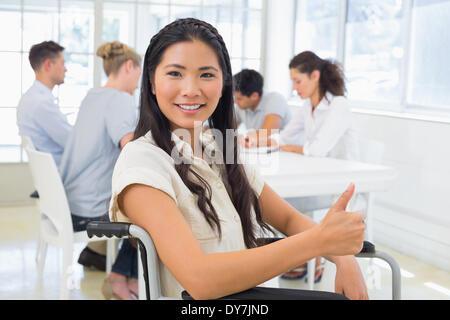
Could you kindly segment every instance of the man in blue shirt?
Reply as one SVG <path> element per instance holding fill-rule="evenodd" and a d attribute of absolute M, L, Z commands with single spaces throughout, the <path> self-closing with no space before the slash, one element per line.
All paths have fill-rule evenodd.
<path fill-rule="evenodd" d="M 54 86 L 64 83 L 65 72 L 67 71 L 64 64 L 63 47 L 52 41 L 45 41 L 31 47 L 29 54 L 29 61 L 35 73 L 35 80 L 33 84 L 22 97 L 17 108 L 17 123 L 20 136 L 29 136 L 37 150 L 50 153 L 53 157 L 57 166 L 59 166 L 66 142 L 72 127 L 64 116 L 55 102 L 55 98 L 52 93 Z"/>
<path fill-rule="evenodd" d="M 265 146 L 267 143 L 267 138 L 278 130 L 283 129 L 291 118 L 291 110 L 285 98 L 280 94 L 276 92 L 263 93 L 263 87 L 264 81 L 262 76 L 259 72 L 249 69 L 244 69 L 233 76 L 234 94 L 236 107 L 236 119 L 238 125 L 245 124 L 246 130 L 246 137 L 240 137 L 239 140 L 247 147 Z"/>

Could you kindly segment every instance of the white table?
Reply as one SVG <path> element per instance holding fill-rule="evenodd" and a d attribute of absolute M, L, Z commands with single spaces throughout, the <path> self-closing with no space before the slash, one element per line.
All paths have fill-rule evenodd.
<path fill-rule="evenodd" d="M 295 153 L 279 151 L 269 153 L 243 153 L 242 156 L 244 161 L 252 164 L 258 167 L 266 182 L 270 186 L 282 197 L 299 197 L 342 193 L 352 181 L 356 187 L 356 192 L 363 193 L 377 191 L 386 191 L 389 187 L 396 176 L 396 171 L 392 168 L 380 165 L 330 158 L 307 157 Z"/>
<path fill-rule="evenodd" d="M 387 191 L 397 174 L 394 169 L 386 166 L 329 158 L 306 157 L 295 153 L 279 151 L 270 153 L 246 152 L 241 154 L 243 162 L 252 164 L 258 167 L 266 183 L 283 198 L 338 194 L 343 193 L 352 181 L 355 185 L 355 193 L 366 193 L 368 201 L 366 211 L 367 239 L 373 242 L 373 214 L 370 209 L 373 202 L 373 192 Z M 308 283 L 312 290 L 314 283 L 314 259 L 308 263 Z"/>

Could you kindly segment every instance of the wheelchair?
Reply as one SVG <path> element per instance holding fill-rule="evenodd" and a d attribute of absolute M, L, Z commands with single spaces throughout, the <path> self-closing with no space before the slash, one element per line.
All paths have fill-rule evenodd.
<path fill-rule="evenodd" d="M 159 259 L 154 244 L 150 235 L 142 228 L 136 225 L 130 223 L 116 222 L 90 222 L 87 226 L 87 233 L 89 237 L 93 237 L 124 238 L 136 239 L 140 254 L 142 270 L 139 281 L 145 281 L 145 296 L 139 295 L 139 299 L 144 300 L 150 300 L 173 299 L 168 297 L 164 297 L 161 291 L 159 269 Z M 326 299 L 332 295 L 339 296 L 336 294 L 322 291 L 279 288 L 254 287 L 244 291 L 220 298 L 220 300 L 277 300 L 284 299 L 301 300 Z M 391 268 L 392 274 L 392 300 L 401 300 L 401 280 L 400 267 L 394 258 L 390 255 L 384 252 L 377 251 L 374 245 L 368 241 L 364 241 L 362 250 L 354 256 L 364 258 L 378 258 L 387 262 Z M 258 245 L 262 246 L 283 238 L 259 238 Z M 183 291 L 180 298 L 184 300 L 193 300 L 187 291 Z"/>

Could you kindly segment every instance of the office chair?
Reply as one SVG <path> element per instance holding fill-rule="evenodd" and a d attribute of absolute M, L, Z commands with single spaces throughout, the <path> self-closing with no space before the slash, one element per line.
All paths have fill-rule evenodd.
<path fill-rule="evenodd" d="M 142 228 L 136 225 L 130 223 L 114 222 L 90 222 L 87 226 L 87 231 L 88 237 L 115 237 L 119 238 L 126 237 L 135 238 L 137 241 L 141 258 L 142 270 L 142 275 L 139 276 L 139 281 L 145 281 L 145 293 L 140 292 L 139 298 L 150 300 L 173 299 L 163 296 L 161 291 L 159 269 L 159 259 L 154 244 L 150 235 Z M 399 266 L 393 257 L 386 253 L 377 251 L 372 243 L 365 241 L 361 252 L 355 257 L 372 258 L 379 258 L 385 261 L 390 265 L 392 272 L 392 299 L 397 300 L 401 300 L 401 276 Z M 276 288 L 270 288 L 256 287 L 251 289 L 222 298 L 235 300 L 255 298 L 256 295 L 262 299 L 276 299 L 278 292 L 285 292 L 304 291 L 304 290 Z M 280 239 L 281 238 L 260 238 L 258 241 L 259 245 L 264 245 Z M 188 300 L 193 298 L 184 290 L 180 299 Z M 320 297 L 325 292 L 314 291 L 314 297 Z"/>
<path fill-rule="evenodd" d="M 37 150 L 36 149 L 30 137 L 28 136 L 21 136 L 21 145 L 24 151 L 26 152 L 26 148 L 29 148 L 33 150 Z M 39 196 L 37 190 L 36 190 L 30 194 L 29 197 L 35 200 L 36 203 L 39 210 Z M 35 261 L 38 262 L 39 260 L 39 255 L 41 243 L 40 234 L 38 237 L 38 242 L 36 250 Z M 39 212 L 39 222 L 41 219 L 41 212 Z M 36 188 L 35 185 L 34 188 Z"/>
<path fill-rule="evenodd" d="M 30 137 L 28 136 L 21 136 L 21 144 L 22 148 L 26 151 L 27 146 L 33 150 L 37 150 L 36 149 Z M 37 199 L 39 199 L 39 196 L 37 191 L 35 190 L 34 192 L 30 194 L 30 198 Z"/>
<path fill-rule="evenodd" d="M 107 240 L 107 268 L 112 266 L 112 256 L 111 252 L 114 245 L 113 239 L 101 238 L 89 239 L 86 231 L 74 232 L 72 222 L 71 215 L 64 187 L 61 180 L 57 167 L 51 154 L 34 150 L 29 146 L 25 148 L 28 155 L 31 172 L 35 187 L 39 193 L 39 209 L 41 214 L 39 236 L 39 247 L 40 252 L 38 262 L 38 273 L 40 280 L 42 278 L 48 244 L 62 249 L 62 276 L 60 290 L 60 299 L 67 299 L 70 290 L 68 284 L 73 257 L 74 243 Z"/>

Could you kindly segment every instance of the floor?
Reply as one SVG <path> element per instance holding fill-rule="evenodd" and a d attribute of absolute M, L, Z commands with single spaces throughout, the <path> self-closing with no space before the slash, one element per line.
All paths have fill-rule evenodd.
<path fill-rule="evenodd" d="M 26 207 L 5 207 L 0 209 L 0 299 L 33 299 L 46 300 L 59 298 L 60 275 L 60 253 L 58 249 L 49 247 L 42 281 L 38 279 L 35 257 L 36 253 L 38 216 L 35 206 Z M 398 262 L 402 270 L 402 299 L 435 300 L 450 300 L 450 273 L 424 263 L 383 246 L 376 245 L 378 251 L 384 251 L 392 255 Z M 80 251 L 84 248 L 85 244 L 77 244 L 74 253 L 74 263 L 71 272 L 72 288 L 69 299 L 86 300 L 95 300 L 104 299 L 100 291 L 101 286 L 106 273 L 84 269 L 76 261 Z M 375 259 L 371 262 L 367 259 L 358 259 L 369 289 L 369 297 L 374 300 L 391 299 L 391 277 L 389 267 L 381 260 Z M 327 262 L 322 280 L 314 289 L 334 291 L 334 281 L 335 269 L 333 264 Z M 308 288 L 304 280 L 285 280 L 276 278 L 269 281 L 264 285 L 277 287 Z"/>

